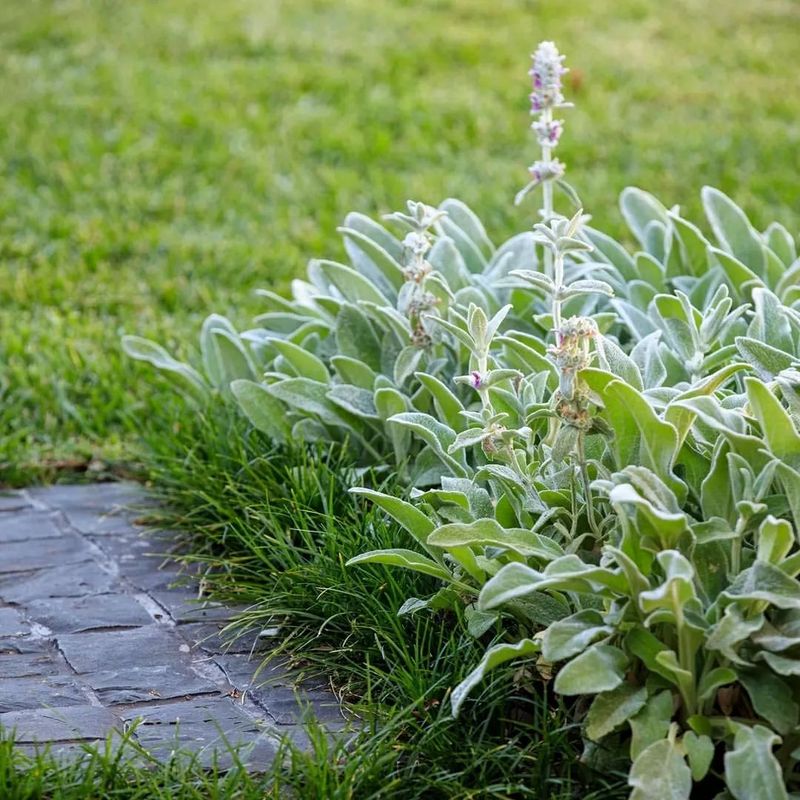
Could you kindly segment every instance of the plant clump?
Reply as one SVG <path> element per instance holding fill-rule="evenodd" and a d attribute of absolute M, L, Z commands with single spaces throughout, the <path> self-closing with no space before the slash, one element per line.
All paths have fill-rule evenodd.
<path fill-rule="evenodd" d="M 389 494 L 358 485 L 352 492 L 383 510 L 410 534 L 416 546 L 367 551 L 348 564 L 380 563 L 414 570 L 438 580 L 432 596 L 407 598 L 400 615 L 459 608 L 473 637 L 486 644 L 485 656 L 449 696 L 455 715 L 491 669 L 514 659 L 528 659 L 528 689 L 547 684 L 558 694 L 573 699 L 585 734 L 585 761 L 598 767 L 626 758 L 632 800 L 687 800 L 694 789 L 738 800 L 775 800 L 800 790 L 800 358 L 800 268 L 795 239 L 779 222 L 759 231 L 730 197 L 708 186 L 702 191 L 706 230 L 638 187 L 624 190 L 619 203 L 634 243 L 632 249 L 590 226 L 553 153 L 564 126 L 552 113 L 567 106 L 562 93 L 563 58 L 551 43 L 542 43 L 533 56 L 533 129 L 542 151 L 518 200 L 541 188 L 542 204 L 535 227 L 496 247 L 474 212 L 452 198 L 436 208 L 414 202 L 386 219 L 392 229 L 351 213 L 341 229 L 350 264 L 312 260 L 306 279 L 293 282 L 291 300 L 264 291 L 267 310 L 252 329 L 240 334 L 224 317 L 210 316 L 201 333 L 204 373 L 175 360 L 155 343 L 127 336 L 126 351 L 167 371 L 200 405 L 216 391 L 238 404 L 252 424 L 278 441 L 338 441 L 369 465 L 396 470 L 396 492 Z M 557 213 L 552 192 L 560 186 L 570 204 L 569 214 Z"/>

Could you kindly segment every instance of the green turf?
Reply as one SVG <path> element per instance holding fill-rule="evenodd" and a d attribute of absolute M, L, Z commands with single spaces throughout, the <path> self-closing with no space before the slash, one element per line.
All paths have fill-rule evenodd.
<path fill-rule="evenodd" d="M 621 231 L 614 201 L 621 187 L 634 182 L 696 212 L 698 189 L 706 181 L 729 191 L 762 225 L 774 216 L 795 227 L 800 140 L 800 97 L 796 84 L 797 4 L 780 0 L 746 2 L 586 0 L 557 3 L 528 0 L 228 0 L 212 4 L 201 0 L 28 0 L 24 3 L 0 2 L 0 348 L 0 462 L 5 480 L 24 480 L 66 460 L 130 461 L 139 427 L 165 400 L 150 384 L 150 373 L 129 365 L 119 351 L 118 338 L 124 332 L 147 334 L 186 350 L 202 317 L 211 310 L 227 313 L 243 326 L 258 308 L 254 287 L 285 284 L 313 256 L 341 254 L 333 229 L 353 207 L 376 214 L 401 206 L 408 196 L 433 202 L 455 194 L 474 206 L 499 236 L 529 226 L 531 206 L 514 210 L 509 200 L 526 179 L 525 167 L 536 155 L 527 127 L 528 55 L 541 38 L 556 39 L 574 71 L 567 92 L 575 103 L 559 153 L 599 225 Z"/>
<path fill-rule="evenodd" d="M 158 526 L 190 531 L 184 558 L 207 566 L 203 584 L 210 597 L 248 607 L 232 631 L 279 627 L 281 635 L 270 655 L 289 655 L 300 675 L 329 683 L 352 709 L 365 728 L 363 740 L 343 759 L 316 737 L 314 754 L 292 752 L 288 769 L 276 776 L 276 797 L 291 787 L 302 797 L 384 798 L 394 800 L 494 799 L 537 800 L 611 800 L 625 796 L 623 765 L 605 757 L 601 773 L 581 762 L 582 745 L 574 702 L 558 700 L 540 679 L 533 663 L 505 665 L 483 682 L 456 720 L 451 715 L 450 694 L 497 638 L 499 630 L 489 630 L 478 642 L 467 633 L 462 611 L 423 611 L 398 617 L 397 611 L 409 597 L 430 597 L 438 582 L 418 573 L 379 565 L 344 566 L 349 558 L 369 549 L 412 546 L 412 537 L 370 504 L 356 499 L 346 490 L 360 480 L 380 489 L 382 478 L 391 486 L 392 476 L 367 474 L 357 479 L 341 451 L 278 451 L 232 409 L 221 404 L 189 419 L 178 410 L 182 426 L 175 437 L 149 436 L 148 476 L 163 500 Z"/>
<path fill-rule="evenodd" d="M 357 721 L 354 731 L 333 740 L 313 723 L 308 730 L 312 747 L 304 753 L 286 742 L 276 763 L 261 777 L 238 768 L 225 775 L 204 772 L 190 760 L 144 770 L 104 753 L 77 768 L 59 769 L 51 759 L 16 756 L 0 731 L 0 797 L 7 800 L 103 798 L 183 800 L 188 798 L 350 800 L 619 800 L 627 794 L 619 763 L 604 763 L 602 774 L 581 763 L 582 744 L 574 704 L 557 700 L 538 678 L 532 662 L 502 666 L 483 682 L 455 720 L 450 713 L 449 692 L 475 665 L 498 633 L 489 630 L 479 643 L 467 634 L 461 610 L 397 615 L 396 611 L 409 596 L 430 596 L 437 582 L 420 574 L 379 565 L 345 566 L 346 559 L 371 547 L 410 546 L 410 537 L 376 510 L 346 492 L 355 479 L 340 452 L 276 451 L 233 410 L 221 405 L 193 417 L 178 409 L 182 427 L 173 437 L 150 436 L 149 475 L 164 503 L 150 522 L 191 531 L 183 557 L 208 566 L 203 583 L 210 596 L 249 607 L 234 629 L 280 627 L 281 636 L 272 655 L 289 655 L 299 674 L 328 682 L 347 703 Z M 127 756 L 138 755 L 133 742 Z M 362 477 L 376 485 L 373 474 Z"/>

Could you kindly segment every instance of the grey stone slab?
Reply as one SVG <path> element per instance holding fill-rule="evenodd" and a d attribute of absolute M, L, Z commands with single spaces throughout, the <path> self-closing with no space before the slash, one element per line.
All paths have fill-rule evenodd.
<path fill-rule="evenodd" d="M 228 698 L 215 698 L 201 701 L 159 704 L 123 711 L 121 715 L 130 723 L 137 719 L 136 736 L 140 744 L 152 753 L 164 758 L 174 751 L 181 750 L 196 753 L 205 766 L 215 761 L 224 767 L 232 762 L 231 748 L 241 750 L 241 759 L 253 765 L 268 766 L 274 756 L 276 748 L 275 741 L 267 726 L 258 724 Z"/>
<path fill-rule="evenodd" d="M 167 733 L 144 726 L 136 729 L 138 743 L 152 756 L 162 761 L 167 761 L 182 753 L 192 758 L 206 769 L 228 770 L 236 764 L 244 764 L 251 770 L 257 772 L 266 772 L 275 759 L 278 745 L 278 736 L 270 734 L 231 736 L 229 731 L 225 736 L 209 737 L 203 724 L 197 725 L 185 725 Z"/>
<path fill-rule="evenodd" d="M 202 763 L 231 764 L 230 747 L 252 749 L 245 757 L 254 768 L 266 767 L 274 757 L 276 734 L 307 742 L 302 722 L 311 712 L 332 732 L 347 726 L 334 697 L 325 690 L 307 686 L 295 693 L 295 676 L 278 658 L 257 673 L 261 655 L 250 656 L 254 648 L 263 650 L 280 631 L 250 632 L 239 638 L 221 632 L 229 620 L 243 610 L 198 600 L 197 584 L 203 565 L 187 568 L 165 560 L 165 554 L 180 557 L 181 537 L 176 532 L 143 530 L 134 523 L 150 501 L 135 484 L 56 486 L 33 491 L 22 509 L 16 496 L 8 502 L 13 511 L 0 513 L 0 725 L 18 728 L 24 748 L 34 741 L 51 741 L 69 757 L 83 752 L 75 744 L 101 741 L 117 726 L 144 717 L 135 738 L 160 757 L 167 757 L 176 749 L 197 753 Z"/>
<path fill-rule="evenodd" d="M 143 558 L 151 559 L 157 559 L 159 563 L 165 560 L 165 555 L 158 555 L 169 548 L 169 544 L 149 536 L 145 531 L 136 530 L 118 534 L 114 536 L 96 536 L 92 534 L 86 534 L 106 555 L 116 561 L 133 563 Z"/>
<path fill-rule="evenodd" d="M 230 769 L 235 765 L 242 764 L 254 772 L 266 772 L 274 761 L 277 752 L 278 742 L 278 734 L 267 734 L 230 737 L 230 732 L 226 737 L 209 738 L 203 725 L 185 726 L 165 737 L 160 732 L 156 732 L 147 727 L 137 729 L 137 741 L 153 757 L 166 762 L 181 752 L 191 757 L 204 768 L 223 771 Z M 305 743 L 308 748 L 311 744 L 306 737 Z"/>
<path fill-rule="evenodd" d="M 149 593 L 155 590 L 163 590 L 170 589 L 184 578 L 180 570 L 172 564 L 159 566 L 160 561 L 147 564 L 129 565 L 119 565 L 121 575 L 133 586 L 140 591 Z"/>
<path fill-rule="evenodd" d="M 36 501 L 52 507 L 64 510 L 71 509 L 106 510 L 121 506 L 148 503 L 147 494 L 140 485 L 130 482 L 116 482 L 114 483 L 64 484 L 28 489 L 29 493 Z"/>
<path fill-rule="evenodd" d="M 225 606 L 219 603 L 206 601 L 199 598 L 196 590 L 179 586 L 167 589 L 157 588 L 149 591 L 150 595 L 161 605 L 170 612 L 173 619 L 178 622 L 229 621 L 244 609 Z"/>
<path fill-rule="evenodd" d="M 260 638 L 258 630 L 252 630 L 242 633 L 224 630 L 226 625 L 226 621 L 214 622 L 184 623 L 180 625 L 179 632 L 189 642 L 193 649 L 199 649 L 209 654 L 214 655 L 226 653 L 241 654 L 255 654 L 263 644 L 264 640 Z"/>
<path fill-rule="evenodd" d="M 93 554 L 83 539 L 72 533 L 65 533 L 55 538 L 45 538 L 28 541 L 16 541 L 3 544 L 0 566 L 0 573 L 11 573 L 79 563 L 93 559 Z"/>
<path fill-rule="evenodd" d="M 277 727 L 281 739 L 290 740 L 298 749 L 309 751 L 314 747 L 305 725 L 289 725 Z M 353 722 L 340 719 L 336 721 L 327 721 L 320 725 L 324 729 L 331 739 L 345 737 L 351 741 L 358 735 L 359 729 Z"/>
<path fill-rule="evenodd" d="M 38 744 L 15 745 L 15 750 L 20 751 L 33 759 L 38 754 L 47 753 L 61 765 L 74 764 L 91 757 L 91 748 L 104 750 L 105 742 L 101 740 L 87 740 L 79 744 L 65 743 L 53 743 L 45 742 Z"/>
<path fill-rule="evenodd" d="M 48 538 L 56 538 L 62 535 L 62 529 L 57 526 L 55 515 L 51 512 L 38 512 L 32 511 L 30 512 L 0 515 L 0 545 L 12 542 L 20 542 Z"/>
<path fill-rule="evenodd" d="M 44 652 L 17 654 L 19 653 L 0 653 L 0 679 L 36 676 L 47 676 L 67 673 L 69 669 L 54 647 Z M 4 684 L 0 684 L 0 695 L 4 690 Z"/>
<path fill-rule="evenodd" d="M 0 714 L 0 725 L 6 730 L 16 730 L 16 741 L 23 743 L 58 741 L 62 742 L 103 739 L 120 724 L 118 718 L 105 708 L 88 706 L 78 706 L 56 707 L 44 709 L 16 711 Z"/>
<path fill-rule="evenodd" d="M 344 723 L 345 719 L 342 714 L 339 703 L 333 694 L 323 687 L 315 687 L 308 684 L 296 686 L 296 677 L 289 668 L 285 660 L 277 659 L 271 661 L 262 667 L 259 659 L 241 655 L 227 654 L 214 657 L 214 661 L 220 666 L 231 684 L 265 710 L 277 725 L 298 725 L 310 711 L 322 723 Z"/>
<path fill-rule="evenodd" d="M 22 636 L 30 633 L 30 626 L 24 619 L 22 615 L 17 609 L 9 607 L 0 607 L 0 637 L 11 637 Z"/>
<path fill-rule="evenodd" d="M 117 578 L 101 568 L 96 562 L 89 561 L 76 564 L 68 564 L 39 571 L 33 574 L 16 574 L 0 577 L 0 598 L 7 602 L 23 604 L 33 600 L 51 597 L 72 597 L 111 592 L 119 583 Z"/>
<path fill-rule="evenodd" d="M 278 726 L 299 725 L 308 717 L 312 716 L 322 723 L 335 722 L 343 722 L 342 710 L 335 697 L 329 692 L 322 690 L 298 690 L 288 687 L 267 685 L 251 687 L 247 695 L 268 713 Z"/>
<path fill-rule="evenodd" d="M 31 502 L 20 492 L 8 491 L 0 492 L 0 513 L 5 512 L 13 512 L 31 507 Z"/>
<path fill-rule="evenodd" d="M 74 764 L 86 758 L 96 757 L 96 753 L 105 754 L 110 740 L 111 746 L 115 751 L 124 746 L 122 754 L 115 753 L 121 763 L 148 766 L 131 744 L 136 738 L 124 738 L 120 730 L 115 727 L 105 739 L 88 739 L 75 742 L 50 742 L 44 741 L 27 744 L 15 744 L 15 750 L 33 757 L 46 751 L 49 755 L 61 764 Z M 120 723 L 119 728 L 124 727 L 124 723 Z"/>
<path fill-rule="evenodd" d="M 68 662 L 77 673 L 91 673 L 103 671 L 125 669 L 138 666 L 178 666 L 190 663 L 189 646 L 172 630 L 157 624 L 124 631 L 110 631 L 57 635 L 58 644 Z"/>
<path fill-rule="evenodd" d="M 241 692 L 266 686 L 292 686 L 295 680 L 285 661 L 274 659 L 263 665 L 263 657 L 229 653 L 214 656 L 213 660 L 223 671 L 230 684 Z"/>
<path fill-rule="evenodd" d="M 82 676 L 86 683 L 91 686 L 103 704 L 109 705 L 128 704 L 171 699 L 183 697 L 188 698 L 193 695 L 220 693 L 220 687 L 209 679 L 198 675 L 189 668 L 171 666 L 148 666 L 99 671 Z"/>
<path fill-rule="evenodd" d="M 83 686 L 72 677 L 64 675 L 46 676 L 33 676 L 5 679 L 0 686 L 0 713 L 31 709 L 87 705 L 89 698 Z"/>
<path fill-rule="evenodd" d="M 101 628 L 113 628 L 138 627 L 151 624 L 152 619 L 145 609 L 132 596 L 124 594 L 101 594 L 72 598 L 50 598 L 28 602 L 26 608 L 28 618 L 45 626 L 56 633 L 78 633 Z"/>
<path fill-rule="evenodd" d="M 0 638 L 0 657 L 4 658 L 8 655 L 16 655 L 20 654 L 31 655 L 42 655 L 55 652 L 55 644 L 53 640 L 34 636 L 25 636 L 21 637 L 14 637 Z"/>
<path fill-rule="evenodd" d="M 134 522 L 138 514 L 121 509 L 97 512 L 92 510 L 76 509 L 74 510 L 67 510 L 63 512 L 71 526 L 82 533 L 103 536 L 133 533 L 137 532 Z"/>
<path fill-rule="evenodd" d="M 160 588 L 167 588 L 184 578 L 189 578 L 189 573 L 174 562 L 169 560 L 164 553 L 169 550 L 170 544 L 134 533 L 125 535 L 89 537 L 116 566 L 120 574 L 139 590 L 144 591 Z"/>
<path fill-rule="evenodd" d="M 128 723 L 140 719 L 140 724 L 154 727 L 161 726 L 164 730 L 189 725 L 201 724 L 209 726 L 209 738 L 216 739 L 219 730 L 253 734 L 257 734 L 267 726 L 257 722 L 241 709 L 235 701 L 227 697 L 214 697 L 200 700 L 191 700 L 168 703 L 155 703 L 119 710 L 119 716 Z"/>

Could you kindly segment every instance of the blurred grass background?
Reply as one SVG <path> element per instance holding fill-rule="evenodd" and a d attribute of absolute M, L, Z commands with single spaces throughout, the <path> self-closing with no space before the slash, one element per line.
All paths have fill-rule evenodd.
<path fill-rule="evenodd" d="M 408 197 L 435 203 L 450 194 L 462 198 L 481 215 L 496 240 L 531 225 L 534 203 L 515 210 L 510 203 L 536 153 L 528 127 L 528 56 L 540 39 L 555 39 L 572 69 L 567 93 L 573 102 L 559 154 L 599 227 L 624 235 L 615 200 L 623 186 L 637 184 L 698 216 L 700 185 L 715 184 L 739 201 L 760 227 L 775 217 L 796 230 L 800 149 L 800 96 L 796 67 L 800 4 L 792 0 L 573 0 L 561 3 L 528 0 L 135 0 L 0 0 L 0 477 L 9 482 L 46 477 L 64 463 L 121 465 L 135 458 L 138 431 L 169 402 L 169 393 L 122 356 L 117 342 L 124 332 L 154 337 L 181 353 L 191 352 L 201 319 L 212 310 L 227 314 L 241 327 L 260 309 L 253 288 L 285 285 L 313 257 L 342 255 L 334 228 L 351 208 L 377 214 L 400 207 Z"/>

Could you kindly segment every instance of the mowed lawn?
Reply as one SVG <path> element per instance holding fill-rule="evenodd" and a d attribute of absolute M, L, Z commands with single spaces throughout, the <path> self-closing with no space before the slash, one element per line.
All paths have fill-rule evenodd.
<path fill-rule="evenodd" d="M 170 392 L 122 355 L 118 342 L 122 333 L 146 334 L 191 357 L 200 320 L 211 311 L 226 313 L 241 327 L 260 309 L 255 287 L 284 286 L 313 257 L 343 255 L 334 229 L 351 208 L 377 214 L 400 207 L 408 197 L 434 203 L 452 194 L 473 205 L 498 238 L 531 225 L 534 203 L 515 210 L 510 202 L 535 154 L 527 108 L 529 54 L 541 38 L 556 39 L 573 71 L 567 93 L 574 103 L 559 153 L 595 222 L 615 234 L 623 234 L 615 199 L 624 185 L 637 184 L 697 215 L 700 185 L 711 183 L 731 193 L 762 226 L 775 217 L 797 230 L 800 163 L 800 96 L 796 66 L 800 5 L 792 0 L 673 0 L 573 0 L 561 3 L 527 0 L 81 0 L 0 2 L 0 477 L 9 482 L 52 476 L 54 467 L 93 460 L 114 468 L 136 460 L 136 440 L 142 424 L 158 424 Z"/>

